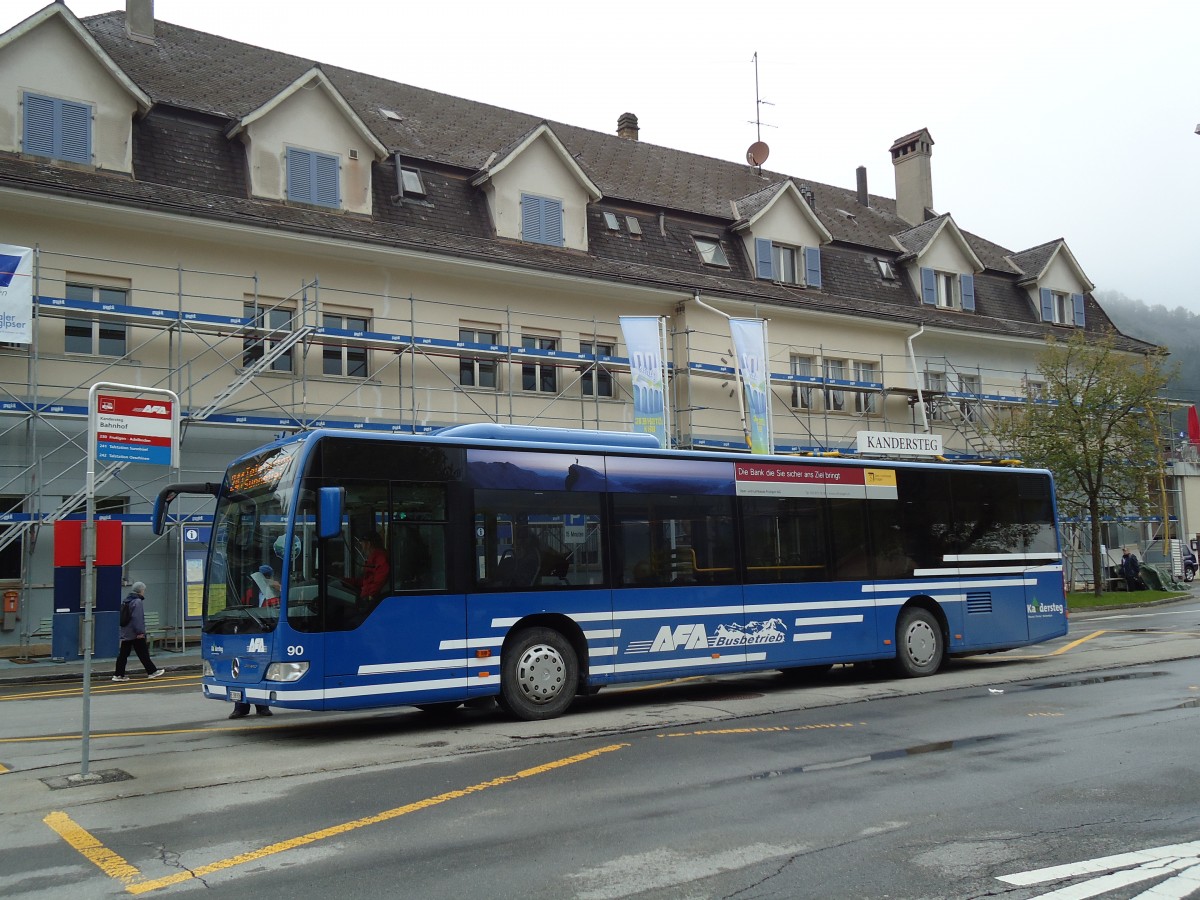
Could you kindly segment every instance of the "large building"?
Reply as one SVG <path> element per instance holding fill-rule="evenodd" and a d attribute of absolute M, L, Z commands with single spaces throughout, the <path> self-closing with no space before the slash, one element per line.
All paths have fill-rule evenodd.
<path fill-rule="evenodd" d="M 637 117 L 624 113 L 610 135 L 421 89 L 156 21 L 150 0 L 129 0 L 127 10 L 81 19 L 57 2 L 0 34 L 0 244 L 34 248 L 31 341 L 0 346 L 0 498 L 9 514 L 0 537 L 0 588 L 18 592 L 17 615 L 6 616 L 0 650 L 45 641 L 40 625 L 54 610 L 50 523 L 79 512 L 86 466 L 87 396 L 96 381 L 170 389 L 181 397 L 183 428 L 181 469 L 117 464 L 97 471 L 99 515 L 124 523 L 124 579 L 148 582 L 150 603 L 167 626 L 181 623 L 184 586 L 179 532 L 155 540 L 146 524 L 153 496 L 168 480 L 213 481 L 232 457 L 287 431 L 323 424 L 411 433 L 471 421 L 628 430 L 636 425 L 629 351 L 620 317 L 647 317 L 664 340 L 668 439 L 679 448 L 746 448 L 748 428 L 729 318 L 764 321 L 769 443 L 778 452 L 853 452 L 862 433 L 934 435 L 947 456 L 993 455 L 990 424 L 1039 393 L 1035 360 L 1048 335 L 1112 330 L 1083 268 L 1061 238 L 1014 252 L 966 231 L 934 205 L 931 134 L 923 128 L 890 143 L 895 199 L 870 192 L 862 167 L 849 189 L 639 142 Z M 1151 345 L 1120 336 L 1121 349 L 1147 353 Z"/>

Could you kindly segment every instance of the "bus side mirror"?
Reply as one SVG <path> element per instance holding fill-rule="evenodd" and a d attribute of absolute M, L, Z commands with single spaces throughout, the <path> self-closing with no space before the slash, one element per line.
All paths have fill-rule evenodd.
<path fill-rule="evenodd" d="M 317 511 L 317 534 L 319 539 L 327 539 L 337 537 L 341 531 L 344 502 L 344 488 L 338 487 L 323 487 L 319 489 Z"/>

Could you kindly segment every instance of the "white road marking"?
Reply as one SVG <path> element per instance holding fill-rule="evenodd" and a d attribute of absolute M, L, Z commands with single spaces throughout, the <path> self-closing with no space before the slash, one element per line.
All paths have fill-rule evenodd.
<path fill-rule="evenodd" d="M 1018 886 L 1029 886 L 1097 874 L 1094 878 L 1041 895 L 1030 900 L 1083 900 L 1143 882 L 1152 881 L 1158 882 L 1132 900 L 1182 900 L 1200 892 L 1200 841 L 1187 843 L 1171 845 L 1001 876 L 999 880 Z"/>

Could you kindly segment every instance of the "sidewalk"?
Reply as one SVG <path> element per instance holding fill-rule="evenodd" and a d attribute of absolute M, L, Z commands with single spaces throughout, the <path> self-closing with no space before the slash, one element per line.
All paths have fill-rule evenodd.
<path fill-rule="evenodd" d="M 53 680 L 81 680 L 84 669 L 84 660 L 56 661 L 49 657 L 34 657 L 28 662 L 4 658 L 0 659 L 0 684 L 15 684 Z M 197 644 L 182 651 L 172 651 L 159 648 L 152 651 L 152 658 L 155 664 L 164 669 L 175 672 L 200 671 L 201 662 L 200 648 Z M 91 674 L 93 682 L 107 681 L 113 676 L 115 657 L 92 659 Z M 132 654 L 126 671 L 135 681 L 145 676 L 137 657 Z"/>

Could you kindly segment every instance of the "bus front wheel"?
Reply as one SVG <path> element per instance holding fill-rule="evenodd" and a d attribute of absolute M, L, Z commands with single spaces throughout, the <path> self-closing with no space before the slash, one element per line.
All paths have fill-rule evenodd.
<path fill-rule="evenodd" d="M 553 718 L 565 712 L 574 699 L 578 682 L 578 661 L 573 647 L 563 635 L 549 628 L 539 627 L 524 631 L 516 636 L 511 646 L 505 648 L 501 670 L 501 694 L 503 707 L 519 719 L 529 721 Z"/>
<path fill-rule="evenodd" d="M 909 607 L 901 612 L 897 622 L 896 635 L 897 650 L 896 665 L 899 674 L 910 677 L 918 677 L 934 674 L 943 663 L 945 651 L 943 632 L 935 616 L 927 610 L 919 607 Z"/>

